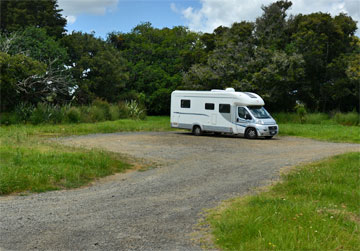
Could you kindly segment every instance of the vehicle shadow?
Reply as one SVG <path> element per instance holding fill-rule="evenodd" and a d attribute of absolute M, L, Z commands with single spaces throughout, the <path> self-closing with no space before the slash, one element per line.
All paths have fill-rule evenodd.
<path fill-rule="evenodd" d="M 199 136 L 195 136 L 193 133 L 189 132 L 175 132 L 176 134 L 185 135 L 183 136 L 199 137 L 203 137 L 220 138 L 233 138 L 247 140 L 281 140 L 277 137 L 274 137 L 270 139 L 267 139 L 263 137 L 259 137 L 255 139 L 249 139 L 239 135 L 226 134 L 222 133 L 221 134 L 211 133 L 203 133 L 203 135 Z"/>

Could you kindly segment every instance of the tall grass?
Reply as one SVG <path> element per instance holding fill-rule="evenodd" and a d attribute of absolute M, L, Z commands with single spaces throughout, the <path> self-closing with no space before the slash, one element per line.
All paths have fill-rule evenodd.
<path fill-rule="evenodd" d="M 146 110 L 135 101 L 116 104 L 110 104 L 104 100 L 96 99 L 90 106 L 80 106 L 80 107 L 68 105 L 61 106 L 45 103 L 40 103 L 36 106 L 23 103 L 19 104 L 12 113 L 4 113 L 0 114 L 0 124 L 3 125 L 19 124 L 30 123 L 34 125 L 43 124 L 55 124 L 78 123 L 90 123 L 116 120 L 120 118 L 128 118 L 141 120 L 146 118 Z"/>
<path fill-rule="evenodd" d="M 358 112 L 354 111 L 353 112 L 343 113 L 337 112 L 332 114 L 320 113 L 307 113 L 301 116 L 296 113 L 277 113 L 273 114 L 274 119 L 279 123 L 284 124 L 292 123 L 295 124 L 317 124 L 330 125 L 337 124 L 349 126 L 356 126 L 360 124 L 360 117 Z"/>
<path fill-rule="evenodd" d="M 358 113 L 354 111 L 353 112 L 345 113 L 337 113 L 335 114 L 333 119 L 339 124 L 346 125 L 359 125 L 360 123 L 360 117 Z"/>
<path fill-rule="evenodd" d="M 360 165 L 360 153 L 351 153 L 334 157 L 325 161 L 296 168 L 288 175 L 283 177 L 283 182 L 276 185 L 268 192 L 264 192 L 257 195 L 237 199 L 223 207 L 212 212 L 208 219 L 211 225 L 215 243 L 220 249 L 233 250 L 357 250 L 360 245 L 359 203 L 360 199 L 359 179 Z"/>
<path fill-rule="evenodd" d="M 82 135 L 96 133 L 128 132 L 133 131 L 164 131 L 175 130 L 170 127 L 170 122 L 169 117 L 165 116 L 149 116 L 144 120 L 139 121 L 131 119 L 124 119 L 113 121 L 108 121 L 93 123 L 68 124 L 54 125 L 50 124 L 30 125 L 25 125 L 21 124 L 17 125 L 4 126 L 0 127 L 0 138 L 4 135 L 14 134 L 14 132 L 21 132 L 24 134 L 31 136 L 53 136 Z"/>

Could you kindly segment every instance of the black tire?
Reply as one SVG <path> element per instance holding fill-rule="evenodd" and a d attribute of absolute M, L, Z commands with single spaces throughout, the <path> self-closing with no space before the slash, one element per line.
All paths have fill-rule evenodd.
<path fill-rule="evenodd" d="M 272 139 L 273 136 L 265 136 L 265 139 Z"/>
<path fill-rule="evenodd" d="M 200 127 L 201 126 L 194 126 L 193 129 L 193 134 L 196 136 L 201 136 L 203 133 Z"/>
<path fill-rule="evenodd" d="M 248 128 L 246 131 L 245 136 L 246 134 L 246 138 L 251 139 L 256 139 L 257 137 L 257 133 L 255 128 Z"/>

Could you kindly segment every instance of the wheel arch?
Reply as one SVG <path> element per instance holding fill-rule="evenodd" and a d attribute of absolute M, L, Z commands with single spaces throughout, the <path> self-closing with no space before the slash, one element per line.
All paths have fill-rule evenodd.
<path fill-rule="evenodd" d="M 192 131 L 194 131 L 194 129 L 196 126 L 200 127 L 200 128 L 203 132 L 203 126 L 202 125 L 198 123 L 194 123 L 193 125 L 192 123 Z"/>

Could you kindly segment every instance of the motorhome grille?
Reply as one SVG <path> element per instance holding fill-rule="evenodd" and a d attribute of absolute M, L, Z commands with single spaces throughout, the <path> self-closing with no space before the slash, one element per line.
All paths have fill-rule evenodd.
<path fill-rule="evenodd" d="M 249 92 L 244 92 L 245 94 L 252 98 L 258 98 L 251 93 Z"/>
<path fill-rule="evenodd" d="M 268 127 L 270 131 L 274 131 L 278 129 L 277 128 L 276 126 L 270 126 Z"/>

